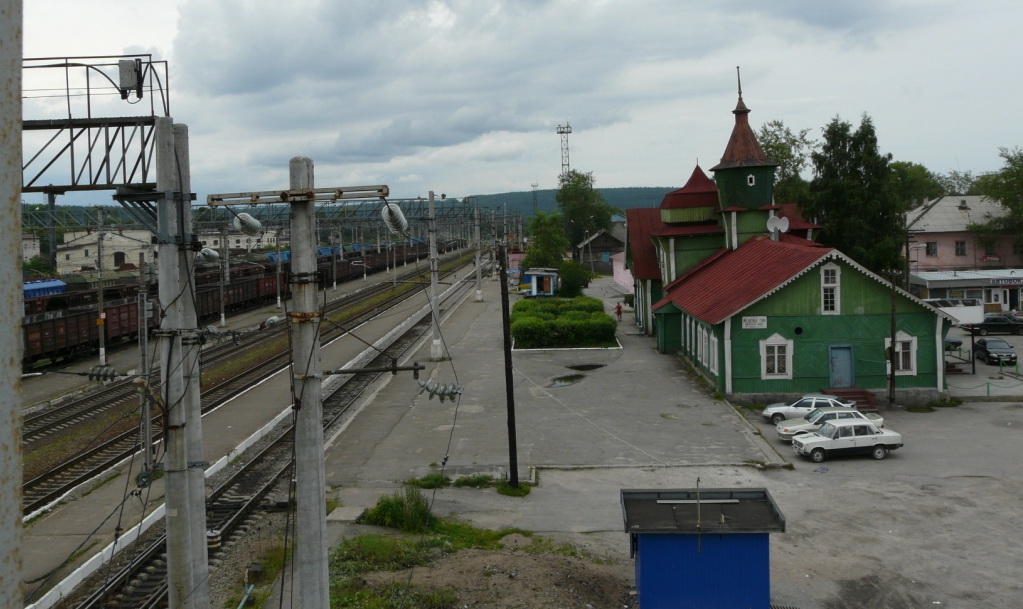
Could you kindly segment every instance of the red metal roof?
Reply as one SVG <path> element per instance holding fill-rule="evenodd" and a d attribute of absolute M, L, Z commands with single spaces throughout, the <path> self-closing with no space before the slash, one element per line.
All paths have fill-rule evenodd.
<path fill-rule="evenodd" d="M 654 245 L 650 237 L 654 232 L 662 230 L 667 226 L 661 221 L 661 212 L 659 208 L 635 208 L 626 210 L 627 240 L 633 263 L 633 271 L 635 279 L 650 280 L 661 280 L 660 270 Z"/>
<path fill-rule="evenodd" d="M 777 163 L 768 158 L 762 150 L 750 125 L 748 119 L 749 110 L 745 105 L 740 94 L 737 106 L 733 113 L 735 117 L 735 124 L 724 153 L 719 164 L 711 168 L 711 171 L 734 168 L 751 167 L 777 166 Z"/>
<path fill-rule="evenodd" d="M 748 240 L 735 250 L 722 250 L 665 287 L 666 297 L 654 305 L 654 311 L 670 302 L 689 314 L 709 324 L 717 324 L 757 301 L 774 292 L 801 275 L 836 250 L 813 244 L 804 240 L 787 239 L 772 242 L 766 235 Z"/>
<path fill-rule="evenodd" d="M 664 209 L 702 207 L 717 207 L 719 203 L 716 184 L 708 177 L 698 164 L 686 184 L 681 188 L 668 193 L 664 197 L 660 207 Z"/>

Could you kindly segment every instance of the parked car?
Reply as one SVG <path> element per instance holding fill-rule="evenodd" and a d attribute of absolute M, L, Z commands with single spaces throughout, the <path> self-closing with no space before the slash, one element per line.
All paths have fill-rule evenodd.
<path fill-rule="evenodd" d="M 956 351 L 961 349 L 963 345 L 962 339 L 956 337 L 946 336 L 943 341 L 944 351 Z"/>
<path fill-rule="evenodd" d="M 816 432 L 795 436 L 792 441 L 793 451 L 800 455 L 809 457 L 813 461 L 818 463 L 834 456 L 868 454 L 877 460 L 885 459 L 890 451 L 903 447 L 903 438 L 899 433 L 886 429 L 882 429 L 869 422 L 852 419 L 828 421 Z"/>
<path fill-rule="evenodd" d="M 883 428 L 884 420 L 881 415 L 874 413 L 863 413 L 854 408 L 838 407 L 821 407 L 813 410 L 803 417 L 785 420 L 775 425 L 778 438 L 784 441 L 791 441 L 794 436 L 817 431 L 824 423 L 835 420 L 856 420 L 872 422 L 877 428 Z"/>
<path fill-rule="evenodd" d="M 776 403 L 765 407 L 761 414 L 767 420 L 773 424 L 777 424 L 784 420 L 804 416 L 814 409 L 824 407 L 844 407 L 851 408 L 855 406 L 855 401 L 846 401 L 834 395 L 822 394 L 806 394 L 789 403 Z"/>
<path fill-rule="evenodd" d="M 1010 334 L 1023 335 L 1023 319 L 1020 318 L 1010 313 L 987 313 L 982 322 L 974 324 L 962 324 L 961 327 L 974 334 L 985 335 L 995 333 L 1006 333 Z"/>
<path fill-rule="evenodd" d="M 1017 355 L 1012 346 L 1008 344 L 1005 340 L 998 338 L 981 338 L 976 340 L 974 353 L 976 358 L 984 360 L 987 364 L 995 364 L 1014 365 L 1017 361 Z"/>

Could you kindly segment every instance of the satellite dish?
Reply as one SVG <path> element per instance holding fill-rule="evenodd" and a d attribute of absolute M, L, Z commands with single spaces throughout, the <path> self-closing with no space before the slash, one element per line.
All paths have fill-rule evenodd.
<path fill-rule="evenodd" d="M 789 219 L 784 217 L 771 216 L 773 217 L 768 218 L 766 225 L 768 231 L 772 233 L 779 232 L 783 233 L 789 231 Z"/>
<path fill-rule="evenodd" d="M 262 232 L 262 225 L 260 221 L 256 219 L 248 213 L 241 213 L 234 217 L 233 223 L 234 229 L 252 238 Z"/>

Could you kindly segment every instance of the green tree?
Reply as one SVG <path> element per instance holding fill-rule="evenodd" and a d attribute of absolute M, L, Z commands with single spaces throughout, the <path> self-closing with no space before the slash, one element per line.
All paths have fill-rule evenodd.
<path fill-rule="evenodd" d="M 519 266 L 524 269 L 537 268 L 559 268 L 564 258 L 564 254 L 570 245 L 563 231 L 563 218 L 556 212 L 548 214 L 538 211 L 531 221 L 529 227 L 531 238 L 524 257 Z"/>
<path fill-rule="evenodd" d="M 1000 148 L 1000 156 L 1004 162 L 1003 167 L 999 171 L 982 176 L 975 181 L 976 193 L 998 201 L 1006 211 L 1005 216 L 990 219 L 986 222 L 970 225 L 969 229 L 982 238 L 993 239 L 998 235 L 1008 233 L 1015 235 L 1014 245 L 1023 247 L 1023 149 L 1018 148 Z"/>
<path fill-rule="evenodd" d="M 942 194 L 947 195 L 971 195 L 976 194 L 975 188 L 977 180 L 970 171 L 958 171 L 952 170 L 945 174 L 937 174 L 936 179 L 942 188 Z"/>
<path fill-rule="evenodd" d="M 563 221 L 564 233 L 572 246 L 582 242 L 588 236 L 602 230 L 610 231 L 612 227 L 611 218 L 618 210 L 606 202 L 601 194 L 594 187 L 594 179 L 592 173 L 582 173 L 571 169 L 568 173 L 559 177 L 559 189 L 555 196 Z M 573 246 L 573 258 L 578 258 L 578 253 Z"/>
<path fill-rule="evenodd" d="M 899 268 L 904 237 L 904 221 L 899 204 L 892 191 L 891 155 L 880 153 L 874 127 L 870 118 L 864 115 L 858 128 L 853 132 L 851 124 L 836 117 L 823 130 L 823 141 L 820 149 L 811 154 L 815 174 L 810 185 L 810 196 L 801 209 L 803 216 L 823 225 L 820 241 L 841 251 L 870 270 L 878 272 Z"/>
<path fill-rule="evenodd" d="M 560 288 L 558 294 L 559 297 L 571 298 L 582 295 L 582 290 L 589 285 L 592 275 L 588 269 L 578 262 L 570 260 L 563 260 L 559 268 Z"/>
<path fill-rule="evenodd" d="M 937 176 L 922 165 L 910 162 L 897 161 L 890 164 L 892 171 L 892 189 L 904 212 L 924 202 L 937 198 L 945 192 Z"/>
<path fill-rule="evenodd" d="M 774 192 L 775 201 L 779 203 L 799 202 L 805 198 L 809 191 L 809 183 L 801 176 L 809 160 L 809 154 L 815 149 L 816 143 L 808 137 L 810 130 L 806 128 L 794 134 L 781 120 L 772 120 L 763 125 L 757 135 L 757 139 L 766 155 L 777 164 Z"/>

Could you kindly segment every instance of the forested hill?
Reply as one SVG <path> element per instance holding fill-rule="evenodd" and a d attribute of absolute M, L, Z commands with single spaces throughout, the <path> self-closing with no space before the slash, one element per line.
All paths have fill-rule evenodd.
<path fill-rule="evenodd" d="M 659 206 L 665 194 L 679 187 L 626 187 L 622 188 L 598 188 L 599 192 L 610 205 L 622 210 L 636 208 L 651 208 Z M 533 191 L 520 191 L 477 196 L 480 206 L 495 209 L 503 209 L 506 204 L 508 213 L 517 212 L 524 216 L 531 216 L 533 212 Z M 555 198 L 556 189 L 536 190 L 536 210 L 544 212 L 557 211 L 557 205 Z"/>

